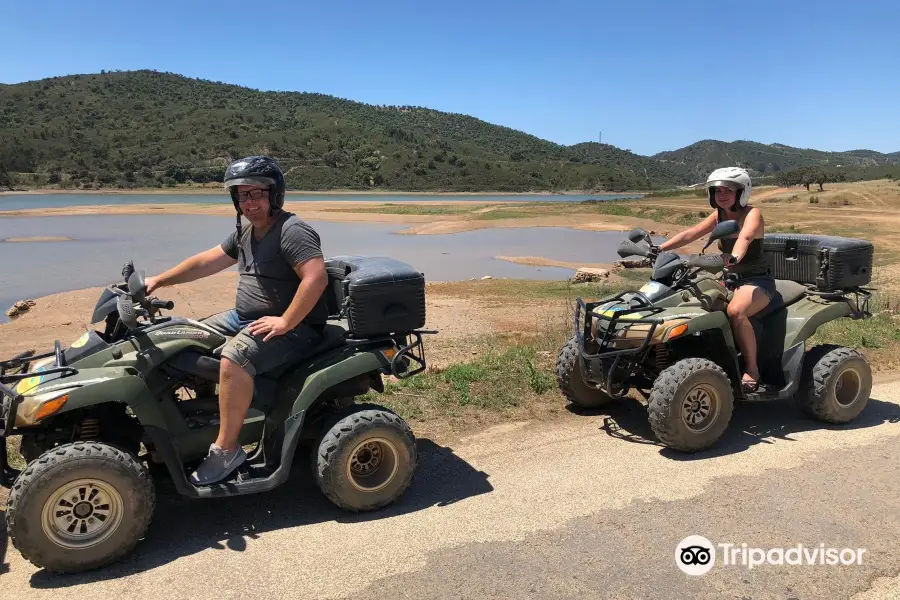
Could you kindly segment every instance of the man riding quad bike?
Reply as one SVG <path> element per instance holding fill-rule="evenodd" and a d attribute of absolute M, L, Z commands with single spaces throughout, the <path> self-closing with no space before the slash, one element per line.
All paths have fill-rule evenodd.
<path fill-rule="evenodd" d="M 720 255 L 706 255 L 705 250 L 715 241 L 738 234 L 739 226 L 735 221 L 723 221 L 714 227 L 701 254 L 687 257 L 659 249 L 644 230 L 634 229 L 618 249 L 619 256 L 643 256 L 654 260 L 651 280 L 642 287 L 589 303 L 578 297 L 573 335 L 559 352 L 556 369 L 559 388 L 570 402 L 582 408 L 596 408 L 636 390 L 647 400 L 649 422 L 656 437 L 666 446 L 682 451 L 698 451 L 712 446 L 725 433 L 736 401 L 795 400 L 809 415 L 829 423 L 845 423 L 855 418 L 867 405 L 872 384 L 871 369 L 865 357 L 854 349 L 827 345 L 807 347 L 810 337 L 824 324 L 842 317 L 867 318 L 870 290 L 862 286 L 869 281 L 873 247 L 866 241 L 832 237 L 766 234 L 767 256 L 774 262 L 775 294 L 765 309 L 751 318 L 761 378 L 753 392 L 740 384 L 747 360 L 739 352 L 726 307 L 732 294 L 729 271 Z"/>
<path fill-rule="evenodd" d="M 53 352 L 37 355 L 31 350 L 0 363 L 0 485 L 11 488 L 6 517 L 10 540 L 26 559 L 49 570 L 78 571 L 110 564 L 130 551 L 146 531 L 154 511 L 155 493 L 150 471 L 167 473 L 179 493 L 197 499 L 264 492 L 287 481 L 299 445 L 310 446 L 313 476 L 324 495 L 336 505 L 351 511 L 375 510 L 396 501 L 410 484 L 418 461 L 414 435 L 402 418 L 383 406 L 356 403 L 358 396 L 384 391 L 382 374 L 406 379 L 426 369 L 422 339 L 425 320 L 425 278 L 406 263 L 384 257 L 339 256 L 324 260 L 309 229 L 286 235 L 287 228 L 302 228 L 291 216 L 267 213 L 270 196 L 283 203 L 283 179 L 269 161 L 250 160 L 250 167 L 266 173 L 246 173 L 247 164 L 234 166 L 232 196 L 239 213 L 237 231 L 208 261 L 186 262 L 156 278 L 147 278 L 127 262 L 122 281 L 104 288 L 90 322 L 103 324 L 102 329 L 90 330 L 66 348 L 57 341 Z M 238 291 L 237 309 L 204 321 L 160 315 L 175 304 L 151 296 L 149 290 L 202 277 L 234 263 L 259 280 Z M 16 472 L 6 454 L 6 438 L 17 435 L 27 467 Z M 269 221 L 280 237 L 254 236 L 254 227 Z M 242 307 L 271 301 L 270 312 L 242 314 Z M 253 227 L 240 227 L 241 211 Z M 315 284 L 300 283 L 308 276 Z"/>

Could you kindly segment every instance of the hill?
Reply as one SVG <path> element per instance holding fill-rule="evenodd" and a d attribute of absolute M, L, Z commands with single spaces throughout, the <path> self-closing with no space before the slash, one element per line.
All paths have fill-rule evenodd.
<path fill-rule="evenodd" d="M 843 152 L 829 152 L 810 149 L 802 149 L 780 144 L 765 144 L 749 141 L 726 142 L 715 140 L 704 140 L 677 150 L 657 153 L 654 158 L 676 168 L 686 169 L 690 177 L 696 181 L 701 181 L 709 172 L 718 167 L 728 165 L 738 165 L 751 169 L 754 176 L 765 176 L 800 167 L 815 166 L 830 168 L 850 168 L 856 171 L 887 166 L 900 165 L 900 153 L 884 154 L 869 150 L 855 150 Z"/>
<path fill-rule="evenodd" d="M 885 154 L 863 149 L 837 153 L 746 141 L 705 140 L 680 149 L 646 157 L 610 145 L 590 142 L 566 146 L 468 116 L 413 106 L 376 106 L 315 93 L 264 91 L 155 71 L 114 72 L 69 76 L 0 86 L 0 186 L 92 188 L 160 187 L 220 180 L 226 164 L 237 157 L 260 153 L 275 156 L 286 171 L 289 187 L 302 190 L 371 189 L 422 191 L 489 191 L 650 190 L 700 182 L 716 167 L 738 164 L 750 168 L 755 178 L 775 181 L 774 174 L 803 167 L 822 167 L 843 172 L 848 179 L 869 179 L 896 175 L 900 152 Z"/>
<path fill-rule="evenodd" d="M 237 157 L 260 153 L 276 157 L 286 172 L 289 186 L 305 190 L 379 188 L 400 190 L 499 191 L 559 190 L 616 190 L 658 188 L 687 182 L 686 170 L 612 147 L 589 143 L 570 148 L 468 116 L 412 106 L 375 106 L 320 94 L 292 92 L 269 92 L 153 71 L 134 71 L 66 76 L 0 87 L 0 161 L 20 185 L 58 185 L 66 187 L 145 187 L 220 180 L 226 164 Z"/>

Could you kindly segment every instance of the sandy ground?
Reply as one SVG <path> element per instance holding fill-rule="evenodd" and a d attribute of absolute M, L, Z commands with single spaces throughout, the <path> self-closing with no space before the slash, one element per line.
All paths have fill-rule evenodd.
<path fill-rule="evenodd" d="M 61 577 L 36 569 L 10 547 L 0 562 L 5 597 L 37 599 L 70 596 L 87 600 L 117 598 L 173 599 L 302 598 L 576 598 L 819 599 L 886 600 L 900 598 L 900 480 L 895 476 L 900 468 L 900 381 L 876 384 L 868 408 L 855 423 L 834 428 L 805 418 L 789 404 L 740 404 L 725 436 L 714 449 L 690 456 L 671 452 L 655 444 L 643 406 L 629 400 L 592 413 L 568 413 L 553 423 L 520 421 L 468 434 L 452 446 L 419 435 L 420 463 L 411 488 L 397 504 L 382 511 L 351 516 L 322 498 L 305 468 L 298 468 L 286 485 L 261 495 L 203 501 L 180 498 L 164 481 L 157 484 L 157 508 L 148 535 L 125 561 L 103 570 Z M 753 569 L 725 563 L 720 547 L 712 571 L 701 577 L 685 576 L 673 561 L 677 545 L 689 535 L 703 535 L 715 545 L 726 543 L 754 548 L 827 547 L 865 549 L 861 564 L 826 566 L 763 565 Z"/>
<path fill-rule="evenodd" d="M 584 267 L 612 269 L 612 265 L 604 263 L 588 263 L 564 261 L 534 256 L 495 256 L 496 259 L 518 264 L 530 266 L 539 266 L 556 267 L 572 269 L 576 269 Z"/>

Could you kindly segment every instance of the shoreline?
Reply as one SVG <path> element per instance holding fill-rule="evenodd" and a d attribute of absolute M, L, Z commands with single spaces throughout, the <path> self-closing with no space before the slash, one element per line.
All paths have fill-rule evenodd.
<path fill-rule="evenodd" d="M 30 236 L 28 237 L 13 237 L 2 239 L 0 239 L 0 243 L 19 243 L 42 242 L 62 242 L 75 241 L 71 238 L 66 236 Z"/>
<path fill-rule="evenodd" d="M 370 190 L 341 189 L 309 191 L 288 189 L 285 196 L 296 195 L 320 195 L 324 196 L 343 195 L 378 196 L 537 196 L 622 195 L 645 195 L 650 192 L 638 191 L 625 191 L 621 192 L 576 190 L 520 192 L 500 191 L 417 191 Z M 156 188 L 111 189 L 103 188 L 94 190 L 43 188 L 33 188 L 25 190 L 7 191 L 0 191 L 0 196 L 29 195 L 220 195 L 225 195 L 222 186 L 210 187 L 191 186 L 160 189 Z"/>
<path fill-rule="evenodd" d="M 403 226 L 394 233 L 401 235 L 435 235 L 461 233 L 480 229 L 553 227 L 590 231 L 627 231 L 634 227 L 643 227 L 648 230 L 659 229 L 661 224 L 642 217 L 598 214 L 535 214 L 534 216 L 483 220 L 465 218 L 465 214 L 415 214 L 370 212 L 371 207 L 379 204 L 370 202 L 349 202 L 319 201 L 293 202 L 287 201 L 284 209 L 297 214 L 304 221 L 318 221 L 344 223 L 377 223 Z M 0 211 L 0 219 L 64 217 L 126 215 L 131 216 L 168 215 L 234 216 L 234 210 L 230 203 L 201 204 L 175 203 L 171 204 L 98 205 L 74 207 L 43 208 Z M 410 205 L 467 206 L 467 203 L 436 200 L 416 203 Z M 354 212 L 353 208 L 368 209 Z M 504 204 L 503 200 L 493 204 Z"/>

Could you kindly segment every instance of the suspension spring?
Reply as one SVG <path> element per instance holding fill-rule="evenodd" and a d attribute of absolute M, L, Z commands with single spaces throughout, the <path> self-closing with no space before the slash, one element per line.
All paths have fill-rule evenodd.
<path fill-rule="evenodd" d="M 99 439 L 100 431 L 100 421 L 96 418 L 85 418 L 80 424 L 80 439 L 85 440 L 95 440 Z"/>
<path fill-rule="evenodd" d="M 654 351 L 656 366 L 659 371 L 666 369 L 669 365 L 670 361 L 669 347 L 665 344 L 658 344 L 654 346 Z"/>

